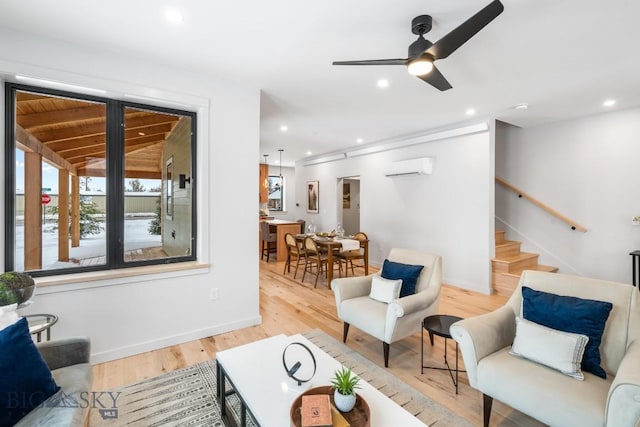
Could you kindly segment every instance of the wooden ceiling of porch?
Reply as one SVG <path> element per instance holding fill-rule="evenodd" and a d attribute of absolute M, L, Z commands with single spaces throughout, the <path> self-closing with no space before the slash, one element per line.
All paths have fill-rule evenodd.
<path fill-rule="evenodd" d="M 16 103 L 16 144 L 19 149 L 41 153 L 44 160 L 56 167 L 66 169 L 73 175 L 84 176 L 105 176 L 106 140 L 106 104 L 18 91 Z M 171 133 L 181 116 L 127 108 L 125 112 L 125 178 L 137 179 L 161 179 L 163 170 L 162 153 L 163 143 Z"/>

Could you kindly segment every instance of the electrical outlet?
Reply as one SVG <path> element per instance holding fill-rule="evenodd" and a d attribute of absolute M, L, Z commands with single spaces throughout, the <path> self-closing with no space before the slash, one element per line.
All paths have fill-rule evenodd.
<path fill-rule="evenodd" d="M 210 300 L 217 300 L 218 298 L 218 288 L 211 288 L 210 291 Z"/>

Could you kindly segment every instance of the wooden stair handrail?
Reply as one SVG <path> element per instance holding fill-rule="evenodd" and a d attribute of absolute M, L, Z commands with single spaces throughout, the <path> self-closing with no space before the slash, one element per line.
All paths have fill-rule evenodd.
<path fill-rule="evenodd" d="M 527 199 L 532 203 L 564 222 L 570 225 L 572 230 L 576 230 L 582 232 L 587 232 L 587 229 L 563 215 L 516 187 L 510 184 L 504 180 L 496 176 L 495 181 L 517 194 L 518 194 L 518 197 Z"/>

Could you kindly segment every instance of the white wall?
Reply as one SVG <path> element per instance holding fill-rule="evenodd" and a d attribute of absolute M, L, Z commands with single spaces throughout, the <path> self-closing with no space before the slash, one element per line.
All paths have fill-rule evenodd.
<path fill-rule="evenodd" d="M 640 180 L 640 109 L 635 108 L 537 127 L 521 129 L 503 123 L 497 128 L 496 153 L 496 176 L 501 177 L 588 229 L 587 233 L 572 231 L 568 226 L 536 207 L 496 185 L 496 215 L 512 226 L 507 235 L 524 241 L 523 249 L 543 254 L 540 262 L 560 267 L 560 272 L 631 283 L 631 258 L 628 253 L 640 248 L 640 227 L 631 226 L 631 217 L 640 214 L 640 193 L 637 187 Z"/>
<path fill-rule="evenodd" d="M 258 173 L 255 160 L 258 156 L 259 140 L 259 89 L 240 87 L 230 82 L 164 65 L 143 62 L 114 53 L 102 52 L 0 29 L 0 75 L 20 74 L 108 90 L 113 93 L 141 95 L 194 105 L 198 112 L 197 196 L 198 208 L 198 260 L 211 266 L 188 273 L 160 274 L 38 288 L 31 307 L 23 312 L 56 313 L 60 319 L 51 332 L 54 338 L 76 335 L 89 335 L 92 340 L 93 362 L 99 362 L 259 323 L 258 263 L 255 248 L 257 237 L 255 196 Z M 209 299 L 211 287 L 219 288 L 219 299 L 215 301 Z M 238 266 L 238 259 L 243 259 L 242 268 Z M 233 185 L 228 185 L 232 176 Z"/>
<path fill-rule="evenodd" d="M 338 177 L 360 176 L 360 227 L 370 238 L 370 259 L 372 264 L 381 265 L 391 247 L 403 247 L 437 253 L 443 256 L 444 279 L 446 283 L 486 293 L 490 293 L 490 261 L 493 251 L 493 150 L 490 132 L 486 132 L 425 143 L 403 148 L 306 167 L 300 161 L 296 166 L 298 215 L 317 224 L 319 230 L 329 230 L 336 227 L 338 220 Z M 412 177 L 386 178 L 383 173 L 389 162 L 425 156 L 435 157 L 435 167 L 432 175 Z M 319 180 L 319 214 L 307 214 L 305 204 L 305 181 Z"/>

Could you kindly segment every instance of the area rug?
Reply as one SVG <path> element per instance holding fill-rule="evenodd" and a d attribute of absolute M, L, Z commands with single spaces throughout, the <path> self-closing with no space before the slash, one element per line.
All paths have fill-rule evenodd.
<path fill-rule="evenodd" d="M 116 408 L 103 408 L 98 405 L 92 405 L 90 413 L 89 426 L 108 427 L 124 426 L 165 427 L 181 426 L 190 427 L 227 427 L 222 419 L 216 395 L 217 380 L 216 375 L 216 361 L 211 360 L 109 391 L 110 395 L 116 396 Z M 227 396 L 227 409 L 239 425 L 241 406 L 236 394 Z M 256 424 L 248 418 L 248 426 L 254 427 Z M 226 389 L 231 390 L 231 385 L 227 382 Z"/>
<path fill-rule="evenodd" d="M 117 411 L 107 408 L 91 408 L 89 426 L 107 427 L 124 426 L 166 427 L 180 426 L 201 427 L 213 427 L 226 426 L 222 420 L 216 396 L 216 361 L 208 361 L 110 391 L 114 393 L 121 393 L 117 398 Z M 354 372 L 422 421 L 428 426 L 443 427 L 471 427 L 470 423 L 425 396 L 361 355 L 323 332 L 316 329 L 302 334 L 308 339 L 344 365 L 350 367 Z M 230 395 L 227 399 L 231 415 L 235 420 L 239 420 L 240 410 L 240 400 L 234 395 Z M 248 419 L 248 426 L 256 426 L 252 419 Z M 266 427 L 284 427 L 282 426 L 262 426 Z M 227 391 L 231 387 L 227 383 Z"/>

